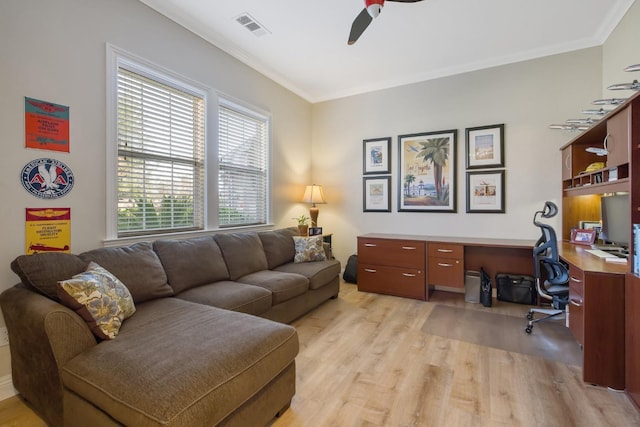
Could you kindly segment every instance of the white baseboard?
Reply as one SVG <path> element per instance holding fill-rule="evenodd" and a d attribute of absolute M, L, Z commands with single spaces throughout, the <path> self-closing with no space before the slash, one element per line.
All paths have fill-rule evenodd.
<path fill-rule="evenodd" d="M 18 394 L 18 392 L 13 386 L 12 379 L 11 375 L 7 375 L 0 378 L 0 401 L 7 399 Z"/>

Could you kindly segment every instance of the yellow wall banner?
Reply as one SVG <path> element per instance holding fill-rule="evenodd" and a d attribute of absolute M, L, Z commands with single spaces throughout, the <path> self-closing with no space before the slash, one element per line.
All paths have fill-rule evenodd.
<path fill-rule="evenodd" d="M 26 255 L 42 252 L 59 252 L 70 253 L 70 208 L 26 208 Z"/>

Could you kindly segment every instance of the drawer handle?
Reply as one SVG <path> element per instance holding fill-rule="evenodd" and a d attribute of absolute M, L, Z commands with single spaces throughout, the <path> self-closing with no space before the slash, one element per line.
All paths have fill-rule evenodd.
<path fill-rule="evenodd" d="M 441 248 L 437 249 L 437 252 L 447 253 L 451 253 L 454 251 L 450 249 L 439 249 Z"/>
<path fill-rule="evenodd" d="M 414 247 L 404 246 L 401 248 L 404 250 L 415 250 L 418 248 Z"/>
<path fill-rule="evenodd" d="M 570 276 L 570 280 L 574 282 L 581 283 L 582 283 L 582 280 L 576 278 L 572 276 Z"/>
<path fill-rule="evenodd" d="M 374 269 L 369 269 L 365 268 L 364 271 L 370 273 L 375 273 L 378 271 Z"/>
<path fill-rule="evenodd" d="M 573 299 L 570 299 L 570 304 L 577 307 L 582 307 L 584 302 L 583 300 L 579 300 L 579 302 L 575 302 L 577 301 Z"/>
<path fill-rule="evenodd" d="M 438 263 L 437 265 L 443 267 L 453 267 L 453 264 L 442 263 Z"/>
<path fill-rule="evenodd" d="M 364 246 L 367 247 L 375 247 L 378 245 L 371 243 L 365 243 Z"/>
<path fill-rule="evenodd" d="M 416 277 L 416 274 L 404 273 L 402 273 L 403 276 L 408 277 Z"/>

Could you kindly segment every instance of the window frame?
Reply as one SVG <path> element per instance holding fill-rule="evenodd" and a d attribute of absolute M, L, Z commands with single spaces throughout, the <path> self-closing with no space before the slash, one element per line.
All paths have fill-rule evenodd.
<path fill-rule="evenodd" d="M 216 114 L 216 128 L 215 161 L 216 183 L 215 195 L 216 205 L 214 222 L 218 228 L 226 230 L 236 228 L 258 227 L 270 224 L 271 212 L 271 150 L 272 146 L 271 129 L 272 125 L 271 120 L 271 115 L 267 112 L 248 105 L 243 102 L 223 94 L 218 94 Z M 220 139 L 219 116 L 221 107 L 234 111 L 260 121 L 264 121 L 266 129 L 264 133 L 265 139 L 265 159 L 264 159 L 266 171 L 265 176 L 265 186 L 264 201 L 265 217 L 263 223 L 241 224 L 221 225 L 219 221 L 220 197 L 220 184 L 217 179 L 220 171 L 219 155 Z"/>
<path fill-rule="evenodd" d="M 106 161 L 107 165 L 106 176 L 106 235 L 103 242 L 104 246 L 114 246 L 141 241 L 147 241 L 157 238 L 168 238 L 177 237 L 184 238 L 195 237 L 221 230 L 226 231 L 264 230 L 274 227 L 271 222 L 272 124 L 271 113 L 197 82 L 106 42 L 106 76 Z M 123 237 L 118 235 L 117 221 L 118 213 L 118 146 L 117 142 L 118 128 L 117 104 L 118 68 L 123 63 L 130 69 L 165 83 L 189 87 L 205 100 L 205 125 L 203 213 L 203 229 L 195 231 L 146 234 Z M 220 104 L 230 105 L 250 115 L 265 118 L 267 127 L 266 136 L 266 190 L 265 194 L 266 210 L 265 223 L 221 228 L 218 222 L 219 199 L 218 194 L 218 118 Z"/>

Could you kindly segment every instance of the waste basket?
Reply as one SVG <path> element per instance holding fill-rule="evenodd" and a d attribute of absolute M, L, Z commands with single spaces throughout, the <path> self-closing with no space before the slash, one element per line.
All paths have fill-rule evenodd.
<path fill-rule="evenodd" d="M 474 271 L 465 271 L 465 301 L 471 303 L 479 303 L 480 299 L 481 277 L 480 272 Z"/>

